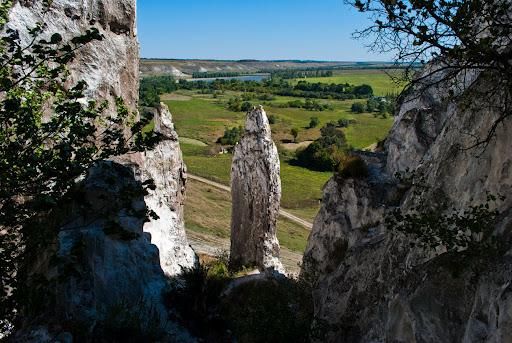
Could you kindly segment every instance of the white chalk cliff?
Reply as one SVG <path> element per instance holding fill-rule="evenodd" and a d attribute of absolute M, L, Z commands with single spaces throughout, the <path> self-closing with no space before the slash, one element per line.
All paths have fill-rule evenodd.
<path fill-rule="evenodd" d="M 332 178 L 325 187 L 321 210 L 316 217 L 305 255 L 302 274 L 314 284 L 313 294 L 318 327 L 323 328 L 324 335 L 319 341 L 342 342 L 511 342 L 512 338 L 512 160 L 512 143 L 508 134 L 512 129 L 510 117 L 501 124 L 488 145 L 469 149 L 475 142 L 475 137 L 484 137 L 501 113 L 486 102 L 498 104 L 510 90 L 504 89 L 490 98 L 464 97 L 472 92 L 484 92 L 498 75 L 470 73 L 459 80 L 439 83 L 425 91 L 414 88 L 402 99 L 400 108 L 383 153 L 361 154 L 369 165 L 370 177 L 355 179 Z M 384 225 L 384 215 L 397 207 L 406 212 L 416 204 L 425 208 L 445 201 L 450 208 L 463 210 L 486 202 L 486 192 L 508 196 L 497 208 L 501 212 L 493 232 L 504 245 L 506 252 L 493 260 L 481 260 L 458 254 L 431 253 L 411 244 L 411 238 Z M 418 204 L 417 188 L 404 187 L 394 176 L 396 172 L 404 172 L 407 168 L 425 177 L 425 188 Z M 458 275 L 449 270 L 450 263 L 458 263 L 464 266 Z M 450 88 L 458 97 L 450 97 Z"/>

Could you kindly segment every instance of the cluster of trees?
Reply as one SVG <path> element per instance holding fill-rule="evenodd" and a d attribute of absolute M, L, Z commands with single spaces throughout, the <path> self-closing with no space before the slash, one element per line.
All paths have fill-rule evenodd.
<path fill-rule="evenodd" d="M 191 75 L 194 79 L 207 78 L 226 77 L 237 77 L 242 75 L 241 73 L 235 72 L 195 72 Z"/>
<path fill-rule="evenodd" d="M 325 104 L 320 103 L 316 100 L 307 98 L 305 101 L 300 100 L 296 100 L 290 101 L 284 104 L 284 106 L 294 108 L 303 108 L 310 111 L 318 111 L 331 110 L 333 109 L 332 105 L 323 103 Z"/>
<path fill-rule="evenodd" d="M 337 124 L 329 123 L 321 128 L 321 137 L 313 142 L 307 148 L 297 151 L 296 158 L 293 162 L 298 165 L 314 170 L 321 171 L 333 171 L 344 157 L 348 148 L 345 136 L 343 132 L 337 128 Z"/>
<path fill-rule="evenodd" d="M 273 71 L 272 74 L 272 78 L 293 79 L 297 78 L 314 77 L 328 77 L 333 76 L 333 72 L 329 70 L 298 70 L 291 69 L 287 70 Z"/>
<path fill-rule="evenodd" d="M 174 91 L 178 88 L 175 79 L 171 76 L 152 76 L 143 78 L 140 82 L 139 95 L 139 102 L 141 106 L 152 107 L 157 106 L 160 102 L 160 95 Z"/>
<path fill-rule="evenodd" d="M 333 84 L 319 83 L 310 83 L 306 81 L 299 81 L 294 88 L 296 90 L 300 90 L 306 92 L 310 92 L 328 94 L 352 94 L 358 97 L 364 98 L 373 96 L 373 90 L 371 86 L 365 84 L 357 86 L 351 85 L 347 83 L 343 84 L 339 84 L 331 83 Z"/>
<path fill-rule="evenodd" d="M 243 101 L 259 100 L 262 101 L 270 101 L 275 100 L 275 96 L 271 94 L 267 93 L 257 93 L 246 92 L 242 93 L 241 97 Z"/>
<path fill-rule="evenodd" d="M 241 126 L 237 127 L 229 128 L 225 128 L 224 135 L 217 140 L 217 143 L 224 145 L 234 145 L 238 143 L 243 135 L 245 129 Z"/>
<path fill-rule="evenodd" d="M 203 81 L 186 82 L 186 80 L 182 80 L 177 84 L 179 89 L 196 90 L 200 90 L 206 92 L 224 91 L 226 90 L 253 93 L 284 96 L 321 99 L 338 99 L 342 100 L 351 99 L 363 99 L 373 96 L 373 90 L 371 86 L 367 85 L 360 85 L 356 86 L 348 84 L 335 84 L 309 83 L 305 81 L 301 81 L 295 86 L 283 79 L 269 79 L 261 81 L 243 81 L 235 79 L 220 79 L 209 82 Z"/>
<path fill-rule="evenodd" d="M 241 97 L 236 96 L 229 99 L 227 103 L 227 108 L 232 111 L 237 112 L 246 112 L 250 111 L 253 107 L 252 103 L 248 101 L 244 101 Z"/>
<path fill-rule="evenodd" d="M 377 98 L 373 97 L 368 99 L 366 103 L 357 102 L 353 103 L 351 107 L 351 111 L 355 113 L 365 113 L 363 112 L 373 113 L 376 117 L 378 113 L 383 117 L 387 117 L 388 114 L 393 114 L 395 103 L 395 99 L 391 97 L 381 98 Z"/>

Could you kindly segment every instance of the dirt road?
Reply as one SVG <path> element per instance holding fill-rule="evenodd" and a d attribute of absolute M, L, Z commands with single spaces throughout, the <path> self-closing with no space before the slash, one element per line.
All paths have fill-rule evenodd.
<path fill-rule="evenodd" d="M 313 224 L 296 216 L 285 210 L 281 208 L 280 215 L 285 218 L 298 224 L 310 230 L 312 229 Z M 191 179 L 204 183 L 216 188 L 229 192 L 231 191 L 230 187 L 224 185 L 207 179 L 202 177 L 197 176 L 190 174 L 186 175 Z"/>

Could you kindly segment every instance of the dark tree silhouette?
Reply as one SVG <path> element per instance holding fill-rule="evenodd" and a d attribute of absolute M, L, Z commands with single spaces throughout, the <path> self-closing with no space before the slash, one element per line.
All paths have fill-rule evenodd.
<path fill-rule="evenodd" d="M 400 77 L 409 82 L 409 86 L 420 90 L 440 84 L 460 82 L 461 78 L 469 78 L 477 73 L 489 76 L 493 81 L 493 86 L 482 91 L 464 92 L 470 103 L 479 98 L 485 104 L 490 104 L 502 114 L 495 119 L 491 128 L 485 137 L 476 137 L 475 146 L 488 143 L 501 123 L 511 115 L 511 102 L 510 91 L 512 84 L 512 2 L 508 0 L 408 0 L 345 0 L 349 4 L 369 15 L 373 22 L 369 27 L 354 34 L 356 38 L 369 40 L 371 49 L 376 51 L 395 54 L 396 62 L 407 65 L 406 72 Z M 418 67 L 432 61 L 436 61 L 419 76 L 416 72 Z"/>

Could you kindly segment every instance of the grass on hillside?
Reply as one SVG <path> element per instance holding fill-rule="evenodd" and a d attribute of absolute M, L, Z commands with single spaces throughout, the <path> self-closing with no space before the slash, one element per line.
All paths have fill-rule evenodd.
<path fill-rule="evenodd" d="M 178 100 L 165 102 L 170 108 L 177 131 L 180 136 L 195 139 L 207 143 L 213 143 L 223 134 L 225 127 L 230 127 L 241 124 L 244 120 L 245 114 L 241 112 L 236 112 L 228 111 L 223 105 L 199 98 L 195 98 L 187 101 Z"/>
<path fill-rule="evenodd" d="M 245 113 L 226 110 L 226 103 L 230 97 L 241 96 L 241 92 L 229 91 L 219 94 L 214 98 L 212 94 L 201 94 L 193 90 L 181 90 L 163 98 L 170 109 L 179 135 L 184 158 L 190 173 L 227 185 L 230 183 L 231 155 L 210 155 L 209 150 L 224 132 L 225 128 L 230 128 L 244 124 Z M 320 128 L 328 122 L 346 119 L 356 121 L 344 130 L 348 144 L 355 148 L 363 149 L 385 138 L 393 122 L 391 117 L 386 119 L 376 118 L 370 113 L 356 114 L 350 111 L 351 106 L 355 101 L 364 102 L 366 100 L 339 100 L 317 99 L 321 103 L 328 103 L 332 109 L 325 111 L 310 111 L 303 109 L 281 107 L 286 103 L 300 98 L 276 96 L 274 100 L 262 102 L 268 114 L 276 117 L 276 123 L 272 125 L 273 137 L 277 144 L 291 140 L 291 128 L 299 128 L 298 142 L 311 141 L 320 137 Z M 282 193 L 282 207 L 304 219 L 312 222 L 319 208 L 319 201 L 322 196 L 322 188 L 331 176 L 331 172 L 316 172 L 301 167 L 291 166 L 282 158 L 281 169 Z M 193 197 L 196 202 L 203 201 L 216 202 L 211 214 L 204 212 L 202 204 L 193 204 L 197 210 L 196 217 L 192 222 L 190 216 L 195 213 L 190 211 L 187 216 L 189 226 L 199 231 L 205 228 L 221 235 L 227 224 L 216 223 L 216 216 L 228 218 L 226 207 L 230 207 L 229 200 L 209 199 L 207 194 L 203 197 Z M 394 86 L 388 76 L 381 71 L 371 70 L 340 71 L 333 77 L 339 82 L 357 84 L 366 83 L 372 85 L 377 94 L 388 93 Z M 320 124 L 315 128 L 307 128 L 311 117 L 319 117 Z M 330 78 L 319 78 L 321 82 L 331 82 Z M 254 100 L 252 104 L 260 104 L 259 100 Z M 286 237 L 280 236 L 286 242 Z M 209 227 L 211 221 L 213 229 Z M 287 225 L 280 221 L 281 225 Z"/>
<path fill-rule="evenodd" d="M 376 142 L 385 138 L 392 124 L 392 118 L 383 119 L 375 117 L 370 113 L 355 114 L 350 111 L 350 107 L 355 100 L 344 101 L 332 100 L 324 100 L 319 102 L 328 102 L 334 110 L 322 111 L 311 111 L 295 108 L 281 108 L 276 105 L 290 100 L 283 97 L 276 97 L 276 100 L 266 103 L 265 108 L 268 115 L 273 115 L 278 119 L 272 127 L 274 140 L 277 142 L 292 139 L 290 132 L 292 128 L 299 128 L 298 141 L 316 140 L 320 135 L 320 128 L 328 122 L 343 119 L 350 119 L 356 122 L 345 130 L 348 144 L 356 148 L 363 149 Z M 166 102 L 171 110 L 176 127 L 179 136 L 198 140 L 208 144 L 213 144 L 223 135 L 225 128 L 239 126 L 244 124 L 245 114 L 241 112 L 233 112 L 226 109 L 221 99 L 211 100 L 205 99 L 203 95 L 198 95 L 190 100 L 168 101 Z M 307 129 L 311 117 L 318 117 L 320 122 L 317 128 Z"/>
<path fill-rule="evenodd" d="M 231 196 L 229 192 L 223 191 L 193 180 L 189 180 L 187 186 L 187 196 L 185 204 L 185 224 L 187 229 L 200 233 L 228 239 L 230 235 L 231 205 Z M 277 235 L 281 246 L 285 247 L 293 251 L 302 253 L 305 250 L 309 234 L 308 230 L 284 218 L 278 218 Z"/>
<path fill-rule="evenodd" d="M 394 70 L 363 70 L 345 70 L 335 71 L 335 74 L 331 77 L 310 78 L 302 79 L 297 79 L 294 81 L 305 80 L 311 83 L 321 82 L 322 83 L 331 83 L 342 84 L 347 83 L 355 85 L 368 84 L 373 88 L 375 96 L 384 96 L 390 94 L 397 94 L 401 92 L 403 88 L 403 85 L 397 84 L 393 81 L 389 74 L 395 76 L 399 75 L 400 71 Z"/>

